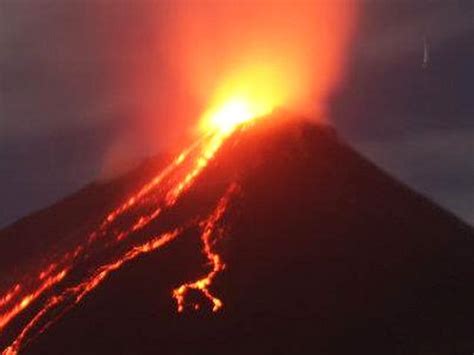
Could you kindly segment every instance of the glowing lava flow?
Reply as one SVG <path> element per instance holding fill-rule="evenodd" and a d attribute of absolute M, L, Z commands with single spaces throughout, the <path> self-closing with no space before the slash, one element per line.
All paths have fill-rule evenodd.
<path fill-rule="evenodd" d="M 32 280 L 26 280 L 25 285 L 21 286 L 16 285 L 1 298 L 3 304 L 0 307 L 0 333 L 6 325 L 46 291 L 64 279 L 78 259 L 87 251 L 97 246 L 106 237 L 106 245 L 101 248 L 107 248 L 121 241 L 130 235 L 142 229 L 159 216 L 163 210 L 172 207 L 183 193 L 187 191 L 193 184 L 195 180 L 213 157 L 224 141 L 226 135 L 215 133 L 206 137 L 183 152 L 176 159 L 151 181 L 119 207 L 108 214 L 97 230 L 90 234 L 85 245 L 79 245 L 71 251 L 64 254 L 59 260 L 54 262 L 38 273 L 37 277 Z M 131 223 L 125 218 L 144 208 L 151 212 L 141 215 Z M 115 221 L 126 222 L 128 226 L 117 228 Z M 20 288 L 25 290 L 20 293 Z"/>
<path fill-rule="evenodd" d="M 254 117 L 249 106 L 237 104 L 233 101 L 214 112 L 215 118 L 204 136 L 185 150 L 149 182 L 117 208 L 108 213 L 99 226 L 86 237 L 85 241 L 77 245 L 49 264 L 42 268 L 35 278 L 27 277 L 22 281 L 16 283 L 0 297 L 0 337 L 5 328 L 22 312 L 34 305 L 34 311 L 9 347 L 2 351 L 4 355 L 16 354 L 30 340 L 43 332 L 58 318 L 98 286 L 111 272 L 116 270 L 129 261 L 141 255 L 156 250 L 177 238 L 184 229 L 192 227 L 192 223 L 161 234 L 157 236 L 150 235 L 145 228 L 152 222 L 157 221 L 163 211 L 172 208 L 191 187 L 219 150 L 226 139 L 240 126 Z M 212 304 L 213 312 L 222 308 L 222 301 L 211 294 L 209 289 L 214 279 L 224 268 L 224 263 L 212 247 L 214 240 L 223 232 L 217 226 L 225 212 L 233 192 L 237 189 L 236 184 L 231 184 L 227 192 L 219 201 L 214 211 L 199 224 L 202 232 L 203 253 L 211 267 L 210 272 L 196 281 L 185 283 L 173 290 L 172 295 L 176 300 L 179 313 L 184 310 L 186 293 L 192 289 L 201 292 Z M 149 235 L 144 242 L 130 241 L 131 246 L 124 248 L 123 242 L 139 231 Z M 108 255 L 115 255 L 109 259 L 90 258 L 90 255 Z M 77 268 L 87 260 L 85 271 Z"/>
<path fill-rule="evenodd" d="M 36 336 L 45 331 L 53 322 L 46 322 L 42 325 L 38 325 L 48 314 L 52 312 L 60 305 L 64 305 L 65 307 L 57 318 L 75 304 L 79 303 L 85 296 L 99 285 L 111 272 L 116 270 L 128 262 L 143 254 L 156 250 L 176 238 L 179 234 L 180 230 L 175 230 L 156 237 L 145 243 L 134 247 L 125 253 L 124 255 L 109 263 L 101 266 L 96 272 L 84 281 L 75 286 L 67 288 L 59 294 L 52 295 L 44 304 L 42 308 L 27 324 L 11 345 L 3 351 L 3 355 L 10 355 L 17 354 L 26 339 L 30 333 L 35 327 L 39 326 Z"/>
<path fill-rule="evenodd" d="M 158 205 L 149 215 L 141 215 L 129 228 L 125 228 L 118 232 L 113 231 L 113 224 L 117 219 L 125 214 L 135 207 L 142 207 L 144 203 L 144 199 L 159 186 L 160 183 L 183 163 L 189 153 L 197 147 L 193 146 L 185 150 L 168 166 L 148 183 L 137 193 L 131 197 L 123 204 L 108 214 L 97 230 L 92 232 L 87 239 L 86 245 L 79 245 L 72 251 L 66 253 L 57 261 L 50 264 L 43 270 L 39 272 L 37 277 L 32 280 L 26 280 L 24 285 L 16 284 L 12 290 L 6 292 L 6 295 L 1 298 L 2 302 L 0 305 L 0 332 L 4 329 L 6 325 L 46 291 L 64 279 L 78 257 L 82 255 L 87 247 L 91 247 L 100 237 L 115 237 L 116 241 L 120 241 L 130 234 L 137 231 L 145 226 L 160 214 L 162 209 Z M 55 271 L 55 275 L 47 276 Z M 23 293 L 19 290 L 26 289 Z M 168 201 L 169 204 L 174 201 Z"/>
<path fill-rule="evenodd" d="M 203 253 L 206 257 L 211 268 L 211 271 L 201 278 L 193 282 L 185 283 L 181 285 L 173 291 L 173 296 L 177 302 L 178 312 L 182 312 L 184 310 L 185 302 L 185 297 L 188 291 L 192 289 L 201 291 L 204 295 L 213 305 L 212 311 L 217 312 L 223 305 L 221 300 L 211 294 L 209 288 L 217 274 L 224 270 L 225 266 L 221 259 L 220 255 L 213 251 L 212 245 L 214 240 L 212 236 L 216 233 L 220 234 L 222 230 L 216 230 L 216 226 L 225 212 L 230 198 L 237 188 L 237 184 L 232 184 L 229 188 L 226 194 L 220 201 L 214 212 L 203 222 L 201 224 L 202 231 L 201 240 L 203 244 Z M 197 308 L 200 306 L 196 305 L 194 306 Z"/>
<path fill-rule="evenodd" d="M 164 233 L 158 236 L 153 237 L 148 241 L 132 248 L 112 261 L 101 266 L 91 275 L 76 285 L 68 287 L 64 290 L 49 297 L 40 310 L 25 326 L 10 346 L 3 351 L 2 355 L 14 355 L 30 340 L 44 332 L 51 324 L 65 313 L 73 306 L 78 303 L 88 294 L 103 282 L 110 273 L 117 270 L 125 264 L 142 255 L 156 250 L 172 241 L 180 235 L 184 228 Z M 180 295 L 178 310 L 181 311 L 184 306 L 184 293 L 188 287 L 200 290 L 213 304 L 213 310 L 215 311 L 222 306 L 222 301 L 212 296 L 208 289 L 217 273 L 223 270 L 224 265 L 220 260 L 219 255 L 211 250 L 211 237 L 227 208 L 231 196 L 236 190 L 237 184 L 231 184 L 224 196 L 219 201 L 216 208 L 205 221 L 199 224 L 205 226 L 202 238 L 206 257 L 212 261 L 213 269 L 206 277 L 192 284 L 186 284 L 180 287 L 183 291 Z M 45 320 L 49 315 L 52 320 Z M 56 310 L 57 314 L 53 315 Z"/>
<path fill-rule="evenodd" d="M 20 291 L 21 287 L 19 284 L 16 284 L 15 286 L 2 297 L 0 299 L 0 307 L 4 307 L 3 306 L 8 304 L 19 291 Z"/>

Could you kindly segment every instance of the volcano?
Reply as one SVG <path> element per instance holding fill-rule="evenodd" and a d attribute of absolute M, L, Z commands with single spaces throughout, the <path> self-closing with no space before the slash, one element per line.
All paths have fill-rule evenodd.
<path fill-rule="evenodd" d="M 419 194 L 401 184 L 350 148 L 331 127 L 314 124 L 279 111 L 247 128 L 236 130 L 217 148 L 196 159 L 198 173 L 188 173 L 177 183 L 172 175 L 161 181 L 156 173 L 185 161 L 195 148 L 174 160 L 162 156 L 150 159 L 123 177 L 90 185 L 54 205 L 21 220 L 0 232 L 0 309 L 4 307 L 0 346 L 5 353 L 50 354 L 271 354 L 353 354 L 471 354 L 474 349 L 474 236 L 472 228 Z M 160 184 L 171 184 L 163 199 L 163 207 L 153 210 L 154 194 L 145 205 L 136 202 L 152 189 L 142 190 L 151 180 L 160 195 Z M 16 296 L 32 278 L 43 282 L 13 302 Z M 94 240 L 89 249 L 83 246 Z"/>

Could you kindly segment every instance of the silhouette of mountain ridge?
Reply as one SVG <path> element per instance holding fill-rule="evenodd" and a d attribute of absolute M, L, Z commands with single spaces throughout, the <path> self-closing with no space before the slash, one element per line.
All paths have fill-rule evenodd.
<path fill-rule="evenodd" d="M 25 348 L 24 352 L 34 354 L 156 353 L 173 354 L 269 354 L 308 353 L 332 354 L 365 353 L 470 354 L 474 349 L 474 233 L 470 226 L 394 179 L 346 145 L 331 127 L 318 125 L 296 118 L 271 121 L 269 117 L 262 122 L 232 135 L 186 195 L 160 222 L 148 228 L 157 232 L 185 222 L 191 216 L 205 216 L 230 182 L 237 182 L 239 189 L 223 219 L 224 232 L 215 245 L 226 265 L 224 272 L 216 278 L 211 290 L 224 301 L 224 309 L 214 314 L 208 306 L 178 314 L 170 292 L 181 282 L 198 278 L 206 268 L 197 231 L 192 228 L 172 244 L 135 260 L 114 273 L 77 306 Z M 9 270 L 20 256 L 34 258 L 44 248 L 55 247 L 55 238 L 78 238 L 123 197 L 148 179 L 164 162 L 162 157 L 149 161 L 124 177 L 91 186 L 49 208 L 0 231 L 0 246 L 18 245 L 14 253 L 1 255 L 0 270 Z M 202 294 L 190 294 L 191 299 L 201 300 Z M 48 241 L 36 240 L 38 236 L 49 235 Z"/>

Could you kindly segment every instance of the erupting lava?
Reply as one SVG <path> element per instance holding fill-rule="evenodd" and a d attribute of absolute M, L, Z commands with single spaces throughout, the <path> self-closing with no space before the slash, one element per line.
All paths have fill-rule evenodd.
<path fill-rule="evenodd" d="M 352 5 L 336 6 L 329 2 L 275 2 L 269 10 L 267 2 L 222 2 L 221 16 L 225 21 L 217 22 L 215 12 L 203 13 L 206 7 L 188 8 L 197 4 L 177 4 L 176 18 L 172 23 L 174 39 L 161 42 L 173 44 L 172 61 L 189 82 L 191 90 L 196 97 L 210 103 L 201 121 L 199 139 L 180 154 L 151 180 L 122 204 L 108 213 L 93 231 L 75 245 L 45 262 L 35 275 L 25 275 L 0 293 L 0 341 L 9 343 L 3 354 L 16 354 L 29 341 L 47 329 L 56 320 L 104 281 L 111 272 L 142 255 L 156 250 L 170 243 L 191 228 L 200 228 L 204 255 L 211 270 L 199 279 L 178 284 L 170 293 L 176 301 L 178 313 L 186 310 L 186 296 L 190 290 L 201 292 L 212 305 L 212 311 L 218 311 L 224 303 L 210 292 L 212 282 L 225 266 L 219 254 L 213 248 L 214 240 L 223 234 L 222 219 L 228 208 L 230 200 L 238 188 L 237 182 L 232 182 L 213 210 L 208 215 L 191 218 L 187 223 L 160 232 L 149 230 L 159 225 L 163 212 L 172 209 L 192 187 L 226 140 L 235 130 L 247 125 L 257 117 L 264 116 L 280 105 L 292 108 L 308 101 L 317 105 L 322 104 L 329 91 L 339 79 L 343 52 L 352 23 Z M 12 339 L 1 340 L 6 328 L 11 326 L 9 333 L 23 324 L 23 328 L 16 332 Z M 201 305 L 193 304 L 191 308 L 198 309 Z M 21 313 L 21 320 L 12 324 Z M 215 93 L 209 101 L 208 93 Z"/>
<path fill-rule="evenodd" d="M 173 291 L 173 297 L 176 299 L 178 307 L 178 312 L 182 312 L 184 310 L 186 293 L 191 289 L 198 290 L 202 292 L 208 300 L 209 299 L 213 305 L 212 311 L 217 312 L 223 305 L 222 301 L 210 293 L 209 288 L 217 274 L 224 270 L 225 264 L 223 263 L 219 254 L 212 250 L 212 238 L 214 233 L 222 234 L 222 230 L 216 229 L 217 224 L 226 210 L 230 196 L 236 189 L 237 186 L 234 182 L 229 188 L 225 196 L 220 201 L 216 209 L 202 225 L 203 230 L 201 238 L 203 245 L 203 251 L 212 269 L 207 275 L 191 283 L 184 283 Z M 200 306 L 195 305 L 195 309 Z"/>
<path fill-rule="evenodd" d="M 152 222 L 158 221 L 162 212 L 173 207 L 193 185 L 198 177 L 208 165 L 229 135 L 243 124 L 265 112 L 259 107 L 246 101 L 231 101 L 205 115 L 207 130 L 197 142 L 183 150 L 181 154 L 136 193 L 130 197 L 120 206 L 106 215 L 102 223 L 86 237 L 86 242 L 66 252 L 39 272 L 34 279 L 27 278 L 15 284 L 0 297 L 0 333 L 21 313 L 31 307 L 32 314 L 26 324 L 9 346 L 3 351 L 4 355 L 16 354 L 26 343 L 46 330 L 55 321 L 104 281 L 111 272 L 117 270 L 126 263 L 142 255 L 156 250 L 177 238 L 187 229 L 198 227 L 202 229 L 201 239 L 203 246 L 203 253 L 211 270 L 198 280 L 181 284 L 172 291 L 172 296 L 176 300 L 178 313 L 185 309 L 186 294 L 191 288 L 200 292 L 212 303 L 212 310 L 217 311 L 223 306 L 222 301 L 211 293 L 210 288 L 214 279 L 225 267 L 220 255 L 213 249 L 214 240 L 222 234 L 223 229 L 219 224 L 228 207 L 230 199 L 238 189 L 237 183 L 231 183 L 214 210 L 200 222 L 193 220 L 186 225 L 180 226 L 156 236 L 145 228 Z M 129 237 L 139 231 L 148 235 L 143 242 L 131 241 Z M 102 258 L 91 258 L 90 255 L 110 255 Z M 199 304 L 194 304 L 193 308 L 198 310 Z M 79 265 L 87 270 L 78 270 Z M 74 271 L 75 277 L 69 277 Z"/>
<path fill-rule="evenodd" d="M 248 101 L 240 99 L 236 99 L 228 102 L 215 111 L 211 111 L 206 117 L 210 117 L 205 121 L 204 125 L 209 127 L 209 129 L 219 131 L 224 134 L 228 133 L 234 130 L 236 126 L 252 120 L 254 117 L 263 115 L 269 113 L 270 110 L 265 106 L 255 107 Z"/>

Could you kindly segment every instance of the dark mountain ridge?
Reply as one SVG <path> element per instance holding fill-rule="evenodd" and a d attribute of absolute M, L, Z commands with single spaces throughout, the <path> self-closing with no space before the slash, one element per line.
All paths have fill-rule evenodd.
<path fill-rule="evenodd" d="M 183 281 L 199 277 L 205 268 L 197 231 L 191 229 L 172 244 L 132 262 L 113 274 L 97 289 L 25 349 L 25 353 L 37 354 L 148 353 L 185 354 L 298 353 L 345 354 L 349 352 L 376 354 L 470 354 L 474 349 L 474 234 L 472 228 L 427 199 L 399 183 L 359 155 L 340 140 L 332 129 L 297 120 L 265 120 L 250 129 L 239 131 L 230 138 L 184 198 L 165 217 L 161 224 L 178 225 L 190 215 L 205 215 L 230 182 L 237 181 L 240 189 L 224 218 L 225 235 L 215 244 L 228 268 L 214 282 L 212 289 L 225 302 L 222 311 L 213 315 L 209 307 L 178 314 L 170 291 Z M 12 278 L 21 263 L 16 260 L 39 257 L 42 250 L 55 247 L 58 239 L 78 238 L 129 192 L 143 184 L 164 161 L 149 162 L 123 178 L 92 186 L 51 207 L 0 232 L 2 276 Z M 150 229 L 162 230 L 164 225 L 151 225 Z M 197 292 L 191 298 L 203 298 Z"/>

